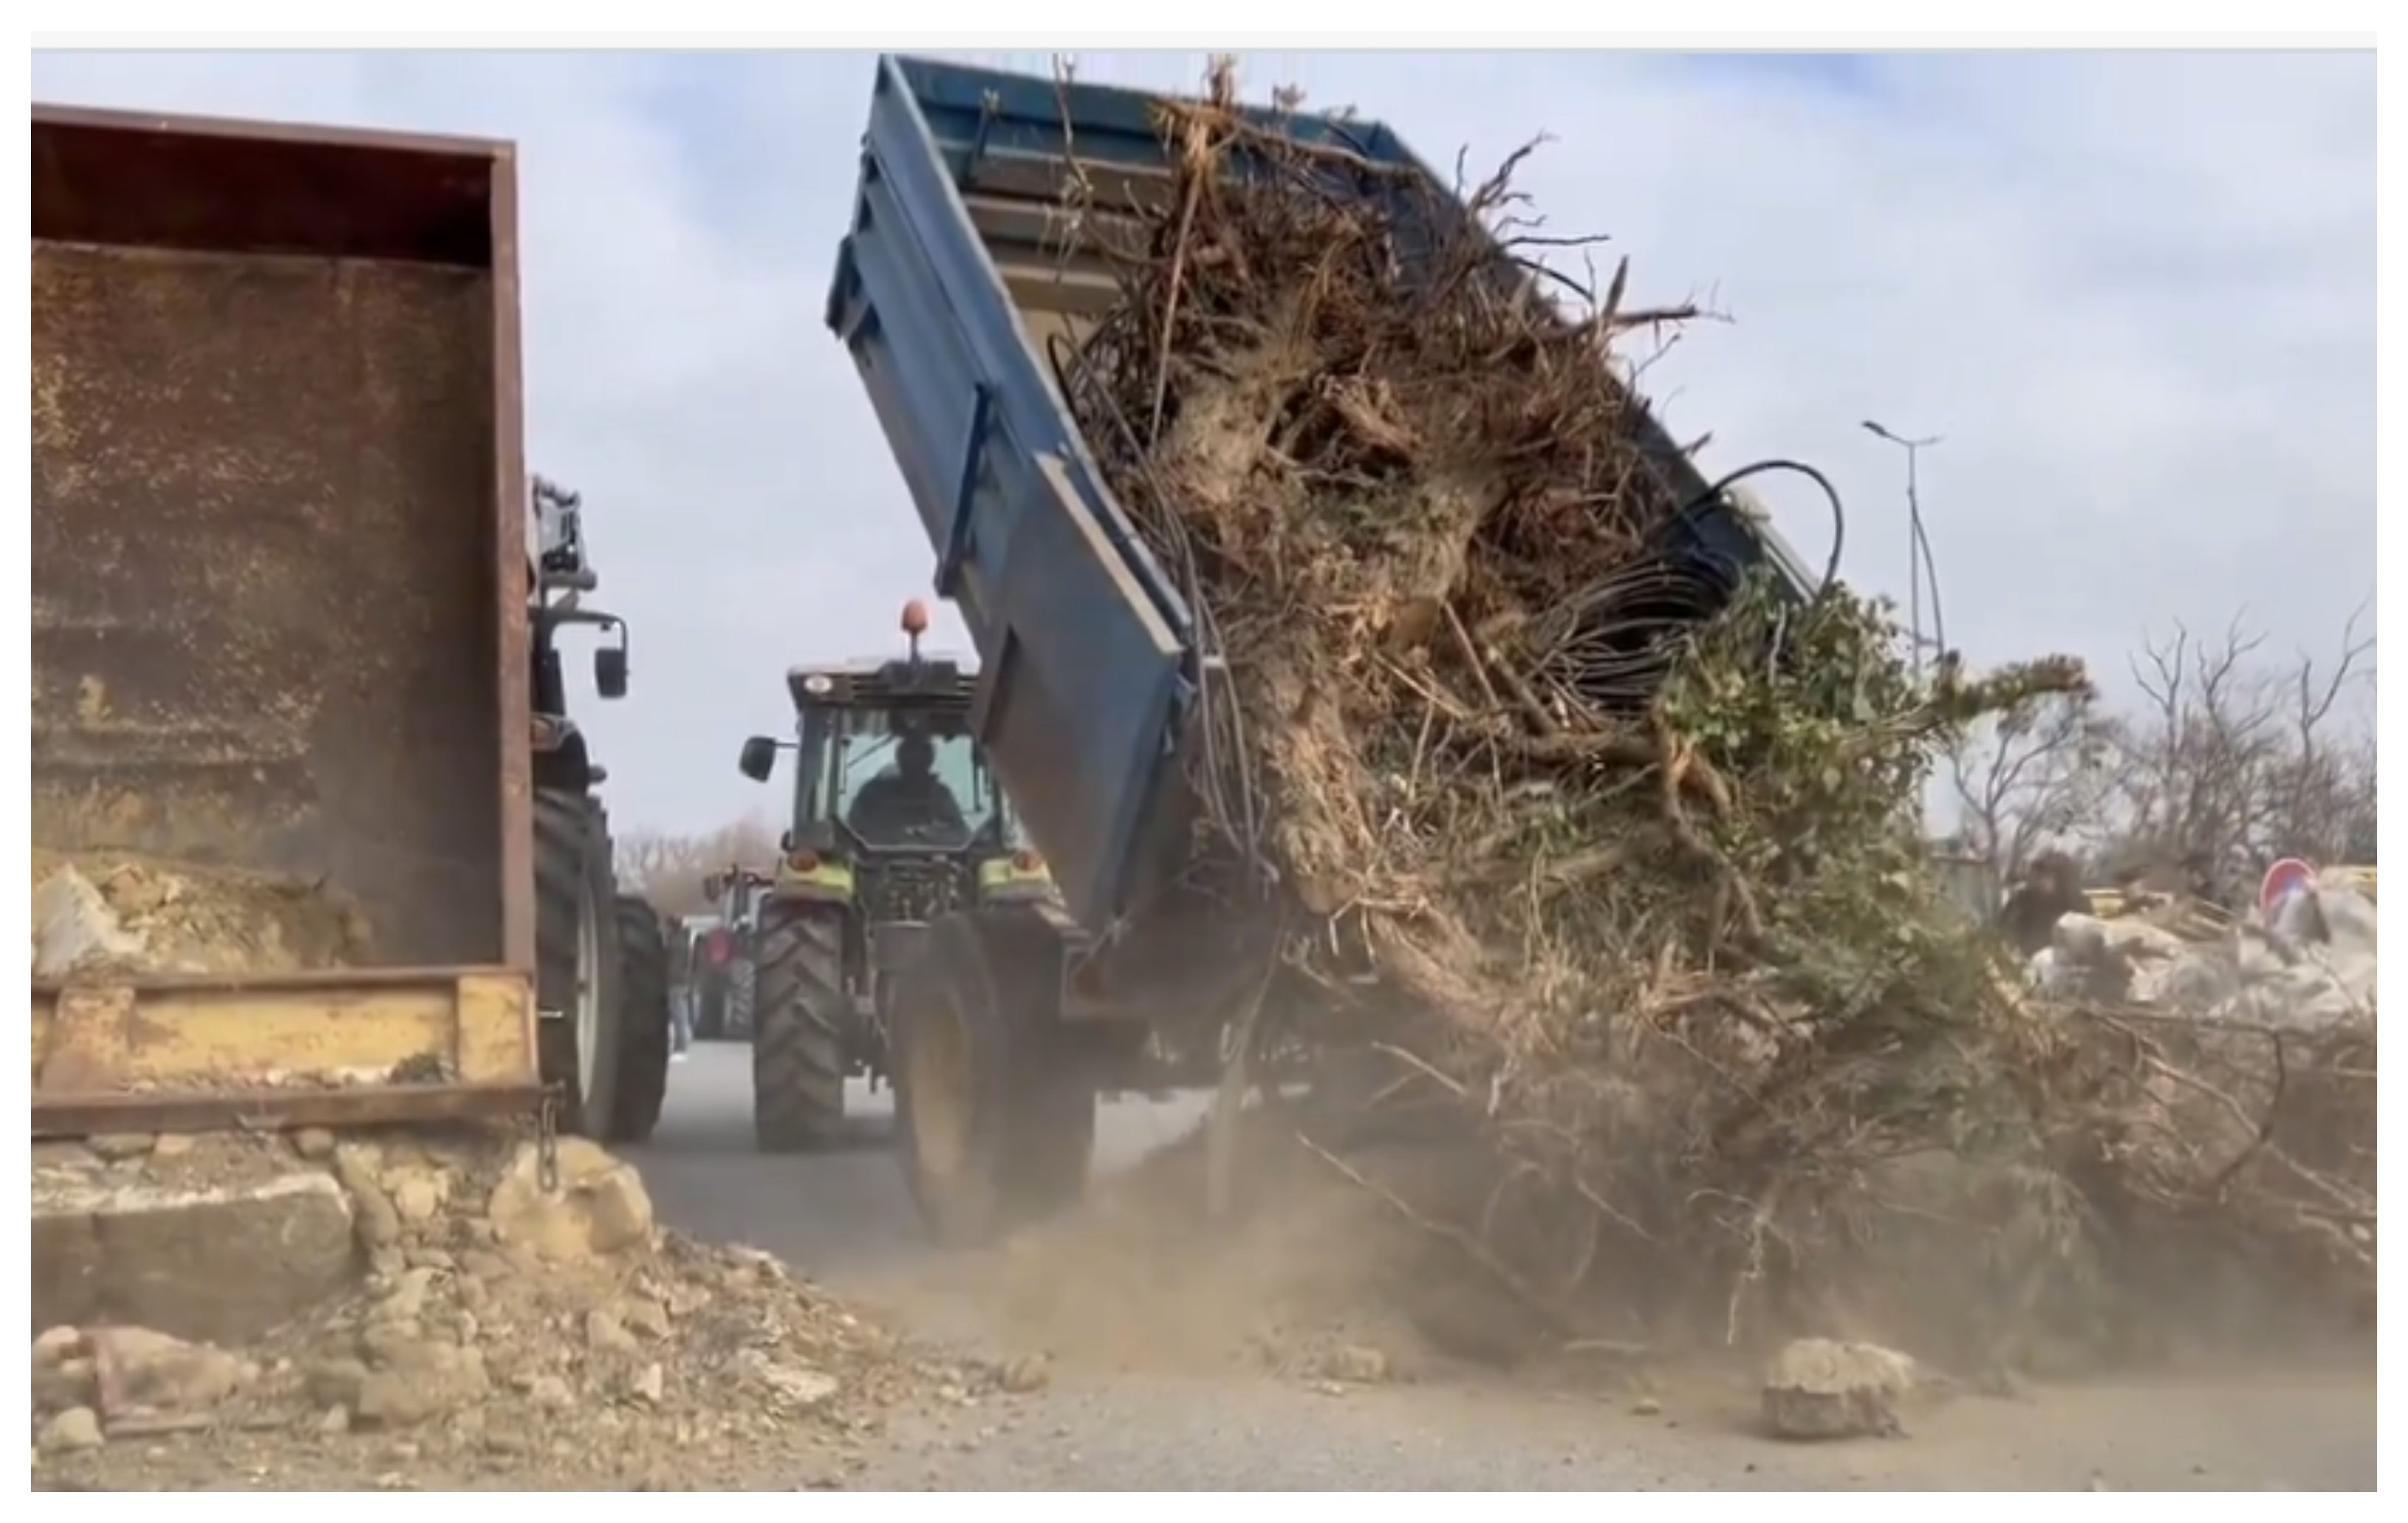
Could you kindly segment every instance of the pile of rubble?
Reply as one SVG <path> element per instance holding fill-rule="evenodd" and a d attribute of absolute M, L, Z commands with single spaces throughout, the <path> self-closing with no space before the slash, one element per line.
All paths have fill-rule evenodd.
<path fill-rule="evenodd" d="M 2372 1017 L 2376 976 L 2376 912 L 2373 901 L 2344 877 L 2332 875 L 2286 898 L 2263 925 L 2240 920 L 2206 935 L 2178 899 L 2110 919 L 2071 913 L 2057 919 L 2051 944 L 2030 959 L 2030 977 L 2037 989 L 2051 997 L 2135 1003 L 2206 1019 L 2301 1031 L 2329 1030 Z"/>
<path fill-rule="evenodd" d="M 706 1248 L 657 1229 L 641 1182 L 630 1167 L 580 1140 L 343 1140 L 307 1132 L 284 1138 L 215 1135 L 143 1150 L 120 1138 L 81 1158 L 36 1160 L 36 1220 L 64 1199 L 105 1217 L 107 1190 L 239 1195 L 272 1172 L 330 1183 L 306 1194 L 347 1221 L 348 1285 L 260 1333 L 235 1336 L 258 1312 L 198 1291 L 152 1299 L 146 1326 L 102 1303 L 33 1342 L 36 1485 L 54 1488 L 788 1488 L 842 1484 L 888 1406 L 917 1394 L 1001 1387 L 1011 1373 L 919 1354 L 762 1254 L 743 1248 Z M 199 1278 L 189 1262 L 152 1260 L 144 1274 L 181 1284 Z M 44 1317 L 45 1256 L 36 1229 L 36 1319 Z"/>
<path fill-rule="evenodd" d="M 2218 1315 L 2273 1339 L 2313 1335 L 2315 1308 L 2339 1312 L 2347 1326 L 2372 1326 L 2376 1289 L 2376 919 L 2372 899 L 2344 875 L 2329 874 L 2291 893 L 2267 916 L 2204 928 L 2179 902 L 2107 918 L 2065 914 L 2030 964 L 2030 980 L 2059 1037 L 2058 1089 L 2080 1100 L 2074 1114 L 2060 1119 L 2059 1155 L 2105 1162 L 2114 1183 L 2094 1190 L 2093 1208 L 2120 1224 L 2128 1243 L 2148 1235 L 2163 1266 L 2142 1283 L 2183 1286 L 2187 1302 L 2204 1300 L 2214 1262 L 2239 1287 L 2225 1298 L 2251 1311 Z"/>

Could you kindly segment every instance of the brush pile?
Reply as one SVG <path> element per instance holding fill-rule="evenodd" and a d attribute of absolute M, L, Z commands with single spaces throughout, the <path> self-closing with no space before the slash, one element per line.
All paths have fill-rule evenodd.
<path fill-rule="evenodd" d="M 2097 1118 L 2057 1116 L 2050 1078 L 2069 1062 L 2066 1028 L 2024 1004 L 1924 868 L 1919 792 L 1934 750 L 1976 716 L 2086 686 L 2078 662 L 2051 658 L 1977 678 L 1949 662 L 1918 678 L 1885 610 L 1835 585 L 1799 588 L 1706 553 L 1685 533 L 1696 477 L 1648 426 L 1620 345 L 1695 314 L 1626 305 L 1627 263 L 1597 292 L 1530 262 L 1572 241 L 1537 236 L 1506 169 L 1459 198 L 1334 140 L 1303 145 L 1238 107 L 1225 68 L 1201 100 L 1159 104 L 1175 188 L 1113 258 L 1121 301 L 1055 368 L 1102 471 L 1227 662 L 1206 697 L 1198 877 L 1278 932 L 1277 1036 L 1313 1051 L 1377 1053 L 1403 1077 L 1375 1086 L 1383 1113 L 1419 1105 L 1470 1119 L 1489 1160 L 1473 1190 L 1356 1178 L 1467 1254 L 1568 1335 L 1598 1331 L 1601 1304 L 1645 1316 L 1710 1310 L 1717 1331 L 1752 1335 L 1818 1318 L 1880 1228 L 1898 1172 L 1943 1157 L 1969 1245 L 2019 1231 L 2047 1262 L 2071 1262 L 2091 1211 L 2063 1163 L 2099 1146 Z M 1994 1299 L 2028 1310 L 2020 1281 Z"/>

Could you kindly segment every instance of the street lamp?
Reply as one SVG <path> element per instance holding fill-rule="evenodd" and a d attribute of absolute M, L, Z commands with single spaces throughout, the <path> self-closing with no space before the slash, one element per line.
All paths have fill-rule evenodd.
<path fill-rule="evenodd" d="M 1875 420 L 1866 420 L 1860 424 L 1868 433 L 1903 449 L 1906 459 L 1906 494 L 1909 521 L 1910 627 L 1913 671 L 1920 677 L 1921 659 L 1926 643 L 1921 623 L 1924 585 L 1929 583 L 1934 630 L 1929 643 L 1935 651 L 1944 653 L 1947 648 L 1937 572 L 1920 511 L 1918 461 L 1920 450 L 1942 443 L 1942 435 L 1911 438 L 1902 436 Z"/>

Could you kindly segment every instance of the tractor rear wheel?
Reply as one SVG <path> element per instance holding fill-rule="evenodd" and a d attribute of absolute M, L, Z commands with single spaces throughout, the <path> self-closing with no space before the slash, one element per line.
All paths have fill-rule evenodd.
<path fill-rule="evenodd" d="M 833 904 L 803 903 L 765 905 L 756 933 L 752 1038 L 756 1145 L 766 1152 L 796 1151 L 835 1145 L 843 1135 L 846 1035 L 853 1016 L 843 975 L 844 909 Z"/>
<path fill-rule="evenodd" d="M 622 1047 L 619 1101 L 610 1134 L 618 1142 L 647 1141 L 658 1123 L 665 1099 L 671 1044 L 667 949 L 661 918 L 648 902 L 633 894 L 621 894 L 615 902 L 620 949 L 620 994 L 624 1009 L 620 1030 Z"/>
<path fill-rule="evenodd" d="M 891 1014 L 897 1132 L 912 1194 L 934 1237 L 948 1246 L 976 1246 L 1074 1204 L 1083 1192 L 1094 1144 L 1096 1098 L 1091 1076 L 1070 1064 L 1056 1008 L 1046 927 L 1014 911 L 951 915 L 932 925 L 926 947 L 898 976 Z"/>
<path fill-rule="evenodd" d="M 577 1134 L 598 1139 L 607 1135 L 616 1108 L 624 1047 L 619 1036 L 622 1013 L 618 924 L 608 825 L 595 803 L 581 792 L 538 789 L 534 797 L 537 969 L 539 1056 L 542 1078 L 564 1093 L 561 1125 Z"/>

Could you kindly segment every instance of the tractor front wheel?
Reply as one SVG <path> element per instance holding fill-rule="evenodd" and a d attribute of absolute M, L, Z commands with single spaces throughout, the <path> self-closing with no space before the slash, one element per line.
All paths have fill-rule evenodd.
<path fill-rule="evenodd" d="M 853 1013 L 843 975 L 844 908 L 824 903 L 772 903 L 764 907 L 755 938 L 752 1042 L 756 1146 L 765 1152 L 791 1152 L 832 1146 L 843 1137 L 847 1035 Z"/>

